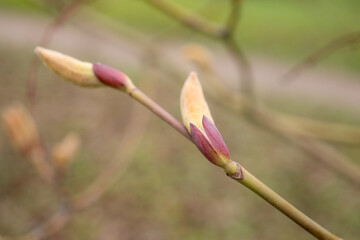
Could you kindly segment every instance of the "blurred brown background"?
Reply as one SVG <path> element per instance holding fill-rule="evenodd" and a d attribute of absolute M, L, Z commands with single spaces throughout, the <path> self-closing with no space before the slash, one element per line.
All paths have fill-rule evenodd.
<path fill-rule="evenodd" d="M 311 156 L 282 136 L 249 121 L 244 115 L 226 109 L 220 100 L 207 93 L 209 78 L 227 85 L 234 90 L 239 90 L 238 72 L 234 60 L 221 43 L 189 29 L 143 1 L 121 0 L 93 1 L 82 3 L 63 18 L 64 22 L 50 26 L 72 1 L 0 0 L 0 71 L 1 75 L 0 106 L 3 109 L 15 101 L 24 102 L 28 107 L 27 88 L 34 48 L 45 34 L 47 46 L 86 61 L 106 63 L 127 73 L 133 81 L 173 115 L 180 119 L 179 97 L 182 84 L 191 70 L 197 70 L 214 118 L 230 150 L 231 156 L 286 199 L 312 218 L 344 239 L 357 239 L 360 235 L 360 188 L 345 177 Z M 253 193 L 224 176 L 223 172 L 207 162 L 197 149 L 176 132 L 142 107 L 133 110 L 138 104 L 125 95 L 111 89 L 87 89 L 79 88 L 61 80 L 41 64 L 38 69 L 35 106 L 33 114 L 45 145 L 49 149 L 69 132 L 79 134 L 81 146 L 67 172 L 63 184 L 70 195 L 82 191 L 113 161 L 124 162 L 124 157 L 113 159 L 125 131 L 136 147 L 126 169 L 115 174 L 116 181 L 96 204 L 72 216 L 63 229 L 51 235 L 48 239 L 233 239 L 313 239 L 310 235 Z M 358 43 L 349 44 L 326 57 L 320 63 L 292 81 L 284 83 L 281 79 L 295 64 L 337 37 L 360 31 L 360 3 L 355 0 L 331 1 L 258 1 L 244 1 L 235 38 L 242 46 L 253 67 L 257 96 L 265 106 L 282 113 L 360 128 L 360 52 Z M 58 208 L 59 200 L 51 187 L 44 183 L 30 162 L 12 148 L 3 127 L 0 131 L 0 236 L 21 236 L 48 219 Z M 219 24 L 224 22 L 231 6 L 227 1 L 204 0 L 170 1 Z M 337 140 L 325 141 L 346 157 L 355 166 L 360 166 L 360 139 L 355 137 L 351 143 Z M 215 75 L 207 73 L 189 61 L 188 48 L 211 53 Z M 151 119 L 138 130 L 128 122 L 147 117 Z M 137 117 L 131 115 L 135 110 Z"/>

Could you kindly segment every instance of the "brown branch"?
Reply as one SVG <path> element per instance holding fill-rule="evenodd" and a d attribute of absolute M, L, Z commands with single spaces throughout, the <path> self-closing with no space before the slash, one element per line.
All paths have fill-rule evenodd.
<path fill-rule="evenodd" d="M 303 74 L 310 69 L 314 67 L 321 61 L 332 54 L 336 51 L 351 45 L 354 45 L 360 42 L 360 32 L 352 32 L 334 39 L 316 51 L 311 54 L 292 68 L 285 74 L 282 76 L 281 81 L 285 82 L 289 82 L 294 80 L 298 78 Z"/>

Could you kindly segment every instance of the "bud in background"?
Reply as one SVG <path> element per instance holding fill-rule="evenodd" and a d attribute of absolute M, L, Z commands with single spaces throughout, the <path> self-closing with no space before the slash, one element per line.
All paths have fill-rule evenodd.
<path fill-rule="evenodd" d="M 57 169 L 62 172 L 66 171 L 66 170 L 73 160 L 77 150 L 78 150 L 80 143 L 79 137 L 76 135 L 72 133 L 70 133 L 59 143 L 54 146 L 52 152 L 52 159 L 53 163 L 56 168 Z"/>
<path fill-rule="evenodd" d="M 49 163 L 45 157 L 45 152 L 41 144 L 39 137 L 38 131 L 36 127 L 35 122 L 31 116 L 28 112 L 22 105 L 18 104 L 14 104 L 13 106 L 9 107 L 3 111 L 2 116 L 3 125 L 8 133 L 9 137 L 14 148 L 23 154 L 26 158 L 30 160 L 37 170 L 40 175 L 45 181 L 49 183 L 53 181 L 54 174 L 53 170 Z"/>
<path fill-rule="evenodd" d="M 96 63 L 91 63 L 78 60 L 74 58 L 52 50 L 46 49 L 38 46 L 35 50 L 36 53 L 46 65 L 50 69 L 58 75 L 63 78 L 77 85 L 85 87 L 94 87 L 109 86 L 123 91 L 130 92 L 134 87 L 133 83 L 131 82 L 130 78 L 123 73 L 117 70 L 102 64 Z"/>
<path fill-rule="evenodd" d="M 40 145 L 38 132 L 35 123 L 33 119 L 25 108 L 20 104 L 14 104 L 13 106 L 9 107 L 3 111 L 2 116 L 3 123 L 4 127 L 8 133 L 11 142 L 15 149 L 22 153 L 26 155 L 31 149 Z"/>
<path fill-rule="evenodd" d="M 230 175 L 236 174 L 238 169 L 238 165 L 232 161 L 227 147 L 220 133 L 216 127 L 212 119 L 209 108 L 203 94 L 201 85 L 195 73 L 191 73 L 184 85 L 182 90 L 180 99 L 181 103 L 181 111 L 184 125 L 188 130 L 194 143 L 203 155 L 212 163 L 222 168 Z"/>
<path fill-rule="evenodd" d="M 185 57 L 192 62 L 196 64 L 202 69 L 208 71 L 212 69 L 213 67 L 213 57 L 209 50 L 205 47 L 199 44 L 187 44 L 189 45 L 185 45 L 182 49 L 182 52 Z"/>

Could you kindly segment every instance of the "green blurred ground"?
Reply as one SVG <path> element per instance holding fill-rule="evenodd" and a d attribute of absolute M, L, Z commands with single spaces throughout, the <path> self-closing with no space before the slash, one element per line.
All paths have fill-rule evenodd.
<path fill-rule="evenodd" d="M 194 147 L 154 116 L 128 171 L 120 177 L 118 182 L 95 207 L 76 216 L 64 230 L 50 239 L 183 239 L 187 240 L 238 239 L 313 239 L 308 234 L 248 190 L 226 178 L 223 173 L 208 163 Z M 220 109 L 219 105 L 209 98 L 209 103 L 217 124 L 230 148 L 232 157 L 308 215 L 345 239 L 357 239 L 360 234 L 360 192 L 330 170 L 310 158 L 282 139 L 254 126 L 243 119 Z M 129 97 L 107 89 L 89 90 L 77 88 L 60 80 L 42 67 L 40 73 L 37 112 L 37 120 L 44 139 L 49 143 L 55 143 L 69 131 L 75 131 L 82 137 L 83 145 L 69 174 L 67 188 L 74 193 L 83 189 L 107 162 L 117 147 L 117 141 L 123 132 L 131 105 Z M 278 58 L 299 58 L 330 38 L 357 28 L 360 16 L 355 14 L 359 6 L 358 1 L 333 1 L 332 5 L 325 5 L 325 1 L 284 1 L 247 1 L 240 36 L 246 48 Z M 15 235 L 46 219 L 56 206 L 53 193 L 43 184 L 29 164 L 13 151 L 2 128 L 0 134 L 0 233 Z M 0 93 L 0 108 L 4 107 L 15 100 L 23 100 L 26 75 L 31 54 L 0 45 L 0 71 L 2 75 Z M 102 1 L 93 4 L 96 8 L 133 25 L 135 29 L 142 29 L 149 32 L 172 29 L 176 24 L 167 24 L 168 19 L 144 6 L 141 1 Z M 360 114 L 349 109 L 343 111 L 302 99 L 284 99 L 280 97 L 268 99 L 268 104 L 277 109 L 296 114 L 310 116 L 330 121 L 338 121 L 360 125 Z M 175 85 L 159 81 L 157 98 L 158 102 L 179 118 L 178 87 L 184 79 L 177 78 Z M 344 51 L 329 59 L 327 64 L 341 67 L 345 66 L 355 70 L 359 68 L 359 51 Z M 211 5 L 206 5 L 206 14 L 217 19 L 224 17 L 225 8 L 221 2 L 210 1 Z M 6 4 L 9 8 L 41 11 L 37 5 L 26 1 L 4 1 L 0 4 Z M 358 146 L 335 145 L 360 165 L 360 150 Z M 206 1 L 186 1 L 195 9 L 202 9 Z M 142 72 L 132 71 L 131 75 L 135 80 Z M 215 14 L 220 8 L 221 14 Z"/>

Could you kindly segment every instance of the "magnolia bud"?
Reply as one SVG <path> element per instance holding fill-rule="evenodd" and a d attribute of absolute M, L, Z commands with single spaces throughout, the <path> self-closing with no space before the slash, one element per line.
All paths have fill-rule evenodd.
<path fill-rule="evenodd" d="M 185 83 L 181 93 L 181 109 L 184 125 L 188 128 L 193 142 L 204 156 L 211 162 L 216 165 L 223 168 L 229 175 L 237 174 L 238 167 L 236 163 L 232 161 L 227 147 L 220 133 L 213 122 L 208 106 L 204 97 L 200 83 L 195 73 L 191 73 Z"/>
<path fill-rule="evenodd" d="M 68 134 L 62 141 L 54 146 L 52 152 L 52 159 L 55 166 L 58 170 L 63 171 L 67 169 L 67 168 L 73 160 L 75 154 L 80 144 L 80 141 L 77 135 L 73 134 Z"/>
<path fill-rule="evenodd" d="M 45 48 L 38 47 L 34 50 L 37 54 L 49 68 L 61 77 L 75 84 L 85 87 L 92 87 L 109 86 L 124 91 L 129 92 L 135 87 L 128 76 L 121 72 L 108 66 L 97 63 L 91 63 L 78 60 L 74 58 L 52 50 L 45 49 Z"/>
<path fill-rule="evenodd" d="M 196 126 L 203 131 L 202 122 L 202 117 L 205 116 L 213 121 L 211 114 L 203 93 L 202 87 L 195 72 L 191 72 L 189 76 L 185 82 L 181 92 L 180 101 L 181 113 L 183 120 L 184 125 L 190 133 L 190 122 Z"/>
<path fill-rule="evenodd" d="M 49 68 L 58 75 L 63 78 L 75 84 L 86 87 L 97 87 L 102 86 L 101 82 L 98 80 L 93 72 L 93 65 L 92 63 L 80 61 L 74 58 L 52 50 L 46 49 L 38 46 L 35 50 L 36 53 L 46 65 Z"/>
<path fill-rule="evenodd" d="M 4 126 L 7 131 L 12 144 L 14 148 L 18 150 L 24 154 L 26 154 L 34 147 L 39 146 L 39 137 L 37 129 L 34 120 L 23 106 L 19 104 L 16 104 L 4 110 L 2 114 L 2 118 Z"/>
<path fill-rule="evenodd" d="M 211 53 L 208 49 L 201 45 L 197 44 L 190 44 L 183 47 L 182 50 L 183 53 L 186 58 L 196 64 L 200 67 L 205 70 L 209 70 L 213 68 L 213 57 Z"/>

